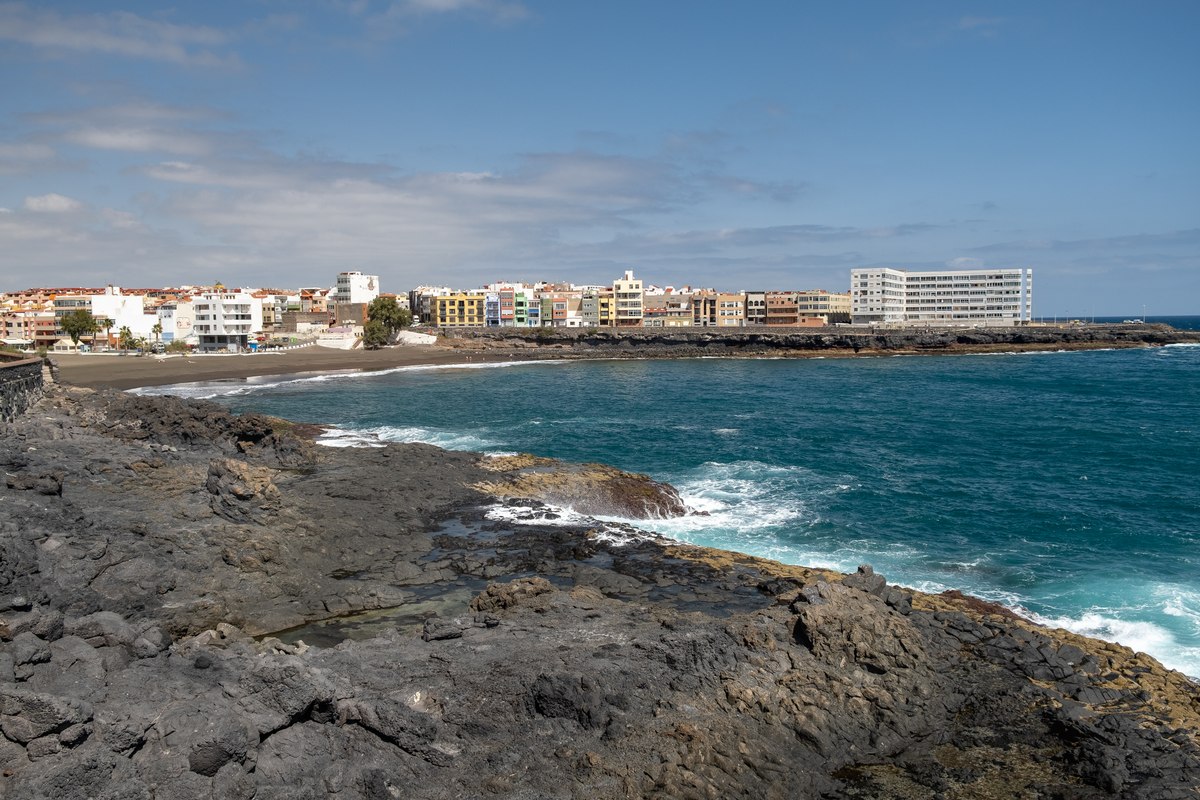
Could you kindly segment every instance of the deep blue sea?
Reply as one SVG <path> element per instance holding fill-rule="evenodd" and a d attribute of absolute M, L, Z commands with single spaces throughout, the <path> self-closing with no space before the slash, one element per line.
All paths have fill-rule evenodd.
<path fill-rule="evenodd" d="M 993 355 L 802 359 L 539 362 L 483 367 L 403 368 L 384 373 L 262 379 L 173 387 L 177 394 L 215 397 L 233 408 L 337 425 L 336 445 L 375 440 L 424 441 L 451 448 L 496 452 L 520 451 L 575 460 L 606 462 L 672 482 L 703 516 L 638 524 L 674 538 L 802 564 L 850 571 L 867 562 L 891 581 L 933 592 L 955 588 L 1003 603 L 1038 621 L 1128 645 L 1194 677 L 1200 676 L 1200 346 L 1170 346 L 1150 349 Z"/>

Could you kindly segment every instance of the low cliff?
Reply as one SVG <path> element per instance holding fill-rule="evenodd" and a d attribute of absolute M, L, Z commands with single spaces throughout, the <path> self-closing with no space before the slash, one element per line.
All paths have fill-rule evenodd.
<path fill-rule="evenodd" d="M 1200 788 L 1200 693 L 1186 678 L 1122 647 L 1035 626 L 971 597 L 923 595 L 899 589 L 866 567 L 849 576 L 656 540 L 619 527 L 567 523 L 531 495 L 602 504 L 629 494 L 670 504 L 671 493 L 644 477 L 523 458 L 499 463 L 418 444 L 356 450 L 313 447 L 306 428 L 255 415 L 236 416 L 213 404 L 56 388 L 0 435 L 0 792 L 5 798 L 140 797 L 827 797 L 1194 797 Z M 358 639 L 316 648 L 297 643 L 322 622 Z"/>
<path fill-rule="evenodd" d="M 1027 326 L 1007 328 L 907 329 L 844 327 L 813 329 L 746 328 L 714 329 L 591 328 L 587 329 L 463 329 L 444 331 L 443 343 L 451 347 L 547 357 L 644 357 L 859 355 L 965 353 L 1063 349 L 1089 349 L 1158 346 L 1175 343 L 1200 343 L 1200 332 L 1179 330 L 1160 324 Z"/>

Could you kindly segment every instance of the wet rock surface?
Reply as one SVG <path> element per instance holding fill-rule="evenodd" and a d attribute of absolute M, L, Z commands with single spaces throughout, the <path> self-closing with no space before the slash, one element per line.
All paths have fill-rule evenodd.
<path fill-rule="evenodd" d="M 506 479 L 475 456 L 415 444 L 353 450 L 315 447 L 280 420 L 233 416 L 216 405 L 56 388 L 0 435 L 0 776 L 4 798 L 533 797 L 902 797 L 1191 798 L 1200 790 L 1200 692 L 1188 680 L 1125 648 L 1035 626 L 962 595 L 922 596 L 891 585 L 866 567 L 851 577 L 668 543 L 611 526 L 562 525 L 550 507 L 505 491 L 514 512 L 501 522 L 485 512 L 496 501 L 479 488 Z M 384 620 L 367 638 L 310 648 L 282 630 L 365 613 Z M 45 474 L 61 474 L 61 493 L 33 489 Z M 387 624 L 386 613 L 412 610 L 403 624 Z"/>

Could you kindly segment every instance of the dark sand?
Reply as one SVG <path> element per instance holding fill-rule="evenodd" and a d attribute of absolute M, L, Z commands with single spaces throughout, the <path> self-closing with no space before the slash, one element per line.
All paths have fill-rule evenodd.
<path fill-rule="evenodd" d="M 59 367 L 59 379 L 66 383 L 91 388 L 108 387 L 120 389 L 271 375 L 288 375 L 313 372 L 318 373 L 346 370 L 372 371 L 404 366 L 477 363 L 512 360 L 509 354 L 487 354 L 446 349 L 436 346 L 400 346 L 371 351 L 354 350 L 346 351 L 315 346 L 294 350 L 257 354 L 222 355 L 138 356 L 57 354 L 52 357 Z"/>

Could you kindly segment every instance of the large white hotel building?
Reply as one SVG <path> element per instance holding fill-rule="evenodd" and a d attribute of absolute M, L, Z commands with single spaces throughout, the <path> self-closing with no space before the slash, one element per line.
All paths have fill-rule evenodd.
<path fill-rule="evenodd" d="M 1023 268 L 924 272 L 890 268 L 851 269 L 851 317 L 854 324 L 926 326 L 1009 326 L 1029 323 L 1032 317 L 1032 270 Z"/>

